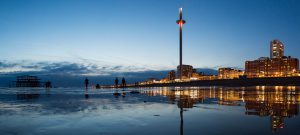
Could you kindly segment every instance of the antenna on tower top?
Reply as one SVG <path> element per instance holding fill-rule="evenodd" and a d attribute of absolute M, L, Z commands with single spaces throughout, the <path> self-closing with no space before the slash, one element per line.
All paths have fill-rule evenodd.
<path fill-rule="evenodd" d="M 180 4 L 180 8 L 182 8 L 184 6 L 185 0 L 181 0 Z"/>

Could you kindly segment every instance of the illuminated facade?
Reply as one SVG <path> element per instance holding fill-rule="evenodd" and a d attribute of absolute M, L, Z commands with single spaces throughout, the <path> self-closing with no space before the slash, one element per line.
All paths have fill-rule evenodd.
<path fill-rule="evenodd" d="M 172 70 L 168 73 L 167 80 L 172 81 L 174 81 L 176 78 L 176 74 L 174 70 Z"/>
<path fill-rule="evenodd" d="M 230 79 L 239 78 L 239 77 L 244 75 L 244 71 L 240 70 L 238 70 L 230 68 L 219 68 L 218 73 L 218 78 L 221 79 Z"/>
<path fill-rule="evenodd" d="M 299 60 L 290 56 L 284 56 L 284 48 L 283 44 L 279 41 L 274 39 L 271 43 L 270 54 L 270 58 L 266 57 L 262 57 L 256 60 L 252 61 L 246 61 L 245 64 L 245 75 L 250 78 L 261 77 L 282 77 L 299 76 Z"/>
<path fill-rule="evenodd" d="M 144 83 L 148 84 L 159 83 L 160 82 L 159 79 L 155 78 L 148 78 L 146 82 Z"/>
<path fill-rule="evenodd" d="M 184 65 L 180 66 L 180 64 L 177 68 L 177 74 L 179 78 L 182 77 L 182 79 L 190 79 L 191 78 L 194 71 L 193 68 L 193 66 L 189 65 Z M 182 74 L 180 74 L 181 71 Z"/>
<path fill-rule="evenodd" d="M 200 78 L 202 78 L 204 76 L 203 73 L 200 72 L 200 73 L 197 72 L 195 68 L 192 74 L 191 80 L 200 80 Z"/>
<path fill-rule="evenodd" d="M 282 58 L 284 55 L 284 45 L 278 40 L 273 40 L 272 42 L 271 40 L 270 47 L 270 58 Z"/>
<path fill-rule="evenodd" d="M 266 58 L 259 58 L 258 60 L 250 61 L 246 61 L 245 66 L 245 73 L 249 78 L 260 77 L 285 77 L 296 76 L 298 75 L 299 67 L 299 61 L 297 58 L 287 57 L 283 56 L 285 57 L 279 58 L 272 58 L 274 59 Z"/>

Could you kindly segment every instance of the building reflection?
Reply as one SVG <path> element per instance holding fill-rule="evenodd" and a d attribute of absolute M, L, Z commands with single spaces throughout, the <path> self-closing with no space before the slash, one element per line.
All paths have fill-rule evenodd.
<path fill-rule="evenodd" d="M 228 88 L 217 87 L 199 88 L 189 88 L 188 90 L 184 89 L 176 88 L 172 89 L 168 88 L 158 88 L 157 90 L 145 91 L 148 96 L 164 96 L 168 98 L 171 103 L 177 103 L 178 108 L 180 108 L 181 124 L 183 126 L 183 108 L 193 108 L 197 104 L 216 104 L 228 106 L 245 106 L 245 115 L 254 115 L 262 117 L 270 117 L 270 125 L 273 132 L 279 131 L 282 128 L 284 128 L 284 119 L 289 118 L 295 117 L 299 114 L 300 90 L 295 87 L 291 86 L 284 87 L 282 86 L 269 87 L 265 86 L 258 86 L 256 87 Z"/>
<path fill-rule="evenodd" d="M 277 131 L 282 128 L 284 128 L 284 119 L 287 118 L 291 118 L 299 114 L 299 92 L 288 90 L 286 92 L 286 89 L 282 87 L 275 87 L 273 92 L 262 90 L 264 91 L 259 91 L 255 93 L 245 92 L 244 96 L 245 102 L 246 115 L 257 115 L 263 117 L 270 116 L 271 125 L 271 129 L 276 132 Z"/>

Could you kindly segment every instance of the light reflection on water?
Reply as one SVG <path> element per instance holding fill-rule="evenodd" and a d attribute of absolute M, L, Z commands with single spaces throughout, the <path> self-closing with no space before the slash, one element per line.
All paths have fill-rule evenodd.
<path fill-rule="evenodd" d="M 300 123 L 299 114 L 300 88 L 292 86 L 285 87 L 281 86 L 270 87 L 264 86 L 258 86 L 254 87 L 167 87 L 163 88 L 115 89 L 87 90 L 75 88 L 40 89 L 4 88 L 0 88 L 0 133 L 3 134 L 142 134 L 219 134 L 283 134 L 300 134 L 298 127 Z M 127 93 L 124 97 L 120 96 L 118 97 L 112 96 L 115 91 Z M 130 94 L 130 90 L 138 90 L 142 94 Z"/>

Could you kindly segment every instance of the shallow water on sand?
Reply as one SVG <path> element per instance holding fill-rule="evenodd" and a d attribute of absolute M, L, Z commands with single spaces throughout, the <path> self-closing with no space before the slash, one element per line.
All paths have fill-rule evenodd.
<path fill-rule="evenodd" d="M 256 86 L 258 87 L 237 87 L 233 88 L 225 87 L 179 87 L 127 89 L 91 89 L 87 90 L 78 88 L 57 88 L 51 89 L 37 88 L 0 88 L 0 131 L 1 135 L 29 135 L 33 134 L 44 135 L 60 134 L 89 135 L 98 134 L 109 135 L 130 134 L 132 135 L 147 134 L 151 135 L 156 134 L 203 134 L 207 135 L 224 134 L 239 134 L 248 135 L 259 134 L 263 135 L 282 134 L 300 134 L 299 126 L 300 124 L 299 112 L 300 94 L 300 88 L 291 86 L 287 87 L 278 86 L 274 87 Z M 112 94 L 117 91 L 126 95 L 117 97 Z M 130 94 L 132 90 L 140 91 L 140 94 Z"/>

